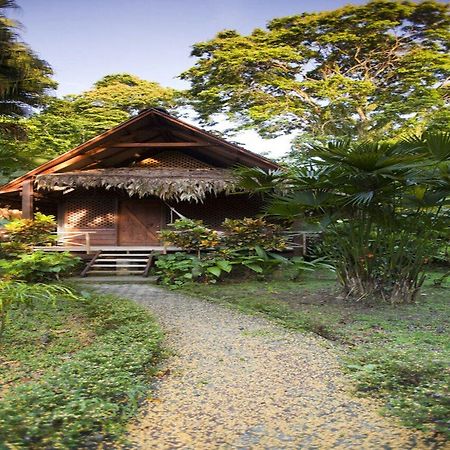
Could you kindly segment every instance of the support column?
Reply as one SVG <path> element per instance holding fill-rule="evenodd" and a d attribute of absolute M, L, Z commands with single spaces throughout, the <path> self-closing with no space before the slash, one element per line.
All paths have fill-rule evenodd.
<path fill-rule="evenodd" d="M 34 212 L 33 197 L 34 193 L 33 180 L 28 180 L 23 183 L 22 188 L 22 219 L 32 219 L 34 216 Z"/>

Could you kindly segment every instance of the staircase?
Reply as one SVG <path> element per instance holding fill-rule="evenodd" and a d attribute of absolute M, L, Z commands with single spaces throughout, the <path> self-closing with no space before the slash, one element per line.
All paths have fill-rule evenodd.
<path fill-rule="evenodd" d="M 150 269 L 153 264 L 155 254 L 161 252 L 150 251 L 126 250 L 105 250 L 103 251 L 98 251 L 89 262 L 81 273 L 81 277 L 94 276 L 127 276 L 131 275 L 147 277 Z"/>

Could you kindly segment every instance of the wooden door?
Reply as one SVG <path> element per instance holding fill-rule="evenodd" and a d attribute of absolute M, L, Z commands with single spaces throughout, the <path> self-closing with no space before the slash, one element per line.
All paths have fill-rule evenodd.
<path fill-rule="evenodd" d="M 139 246 L 148 245 L 156 245 L 160 244 L 157 233 L 161 228 L 163 220 L 163 209 L 160 200 L 134 199 L 125 199 L 121 201 L 119 215 L 119 245 Z"/>

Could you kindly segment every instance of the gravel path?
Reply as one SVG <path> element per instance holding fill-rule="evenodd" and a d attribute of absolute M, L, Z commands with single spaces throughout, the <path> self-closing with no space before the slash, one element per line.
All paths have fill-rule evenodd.
<path fill-rule="evenodd" d="M 378 415 L 373 401 L 353 397 L 339 368 L 336 354 L 321 339 L 285 330 L 259 317 L 248 316 L 214 304 L 143 284 L 102 285 L 94 285 L 101 293 L 110 293 L 131 299 L 149 308 L 159 320 L 167 334 L 167 344 L 175 353 L 167 360 L 167 374 L 156 382 L 155 398 L 148 400 L 141 416 L 130 429 L 131 440 L 140 449 L 330 449 L 430 449 L 421 434 L 404 428 Z"/>

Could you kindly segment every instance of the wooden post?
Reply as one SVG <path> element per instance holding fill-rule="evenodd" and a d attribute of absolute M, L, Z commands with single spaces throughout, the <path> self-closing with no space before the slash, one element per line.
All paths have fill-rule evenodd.
<path fill-rule="evenodd" d="M 33 179 L 24 182 L 22 186 L 22 219 L 33 219 L 34 214 L 33 199 L 34 190 L 33 187 Z"/>
<path fill-rule="evenodd" d="M 91 246 L 90 233 L 86 232 L 88 233 L 85 233 L 85 238 L 86 250 L 86 254 L 90 254 L 91 250 Z"/>

